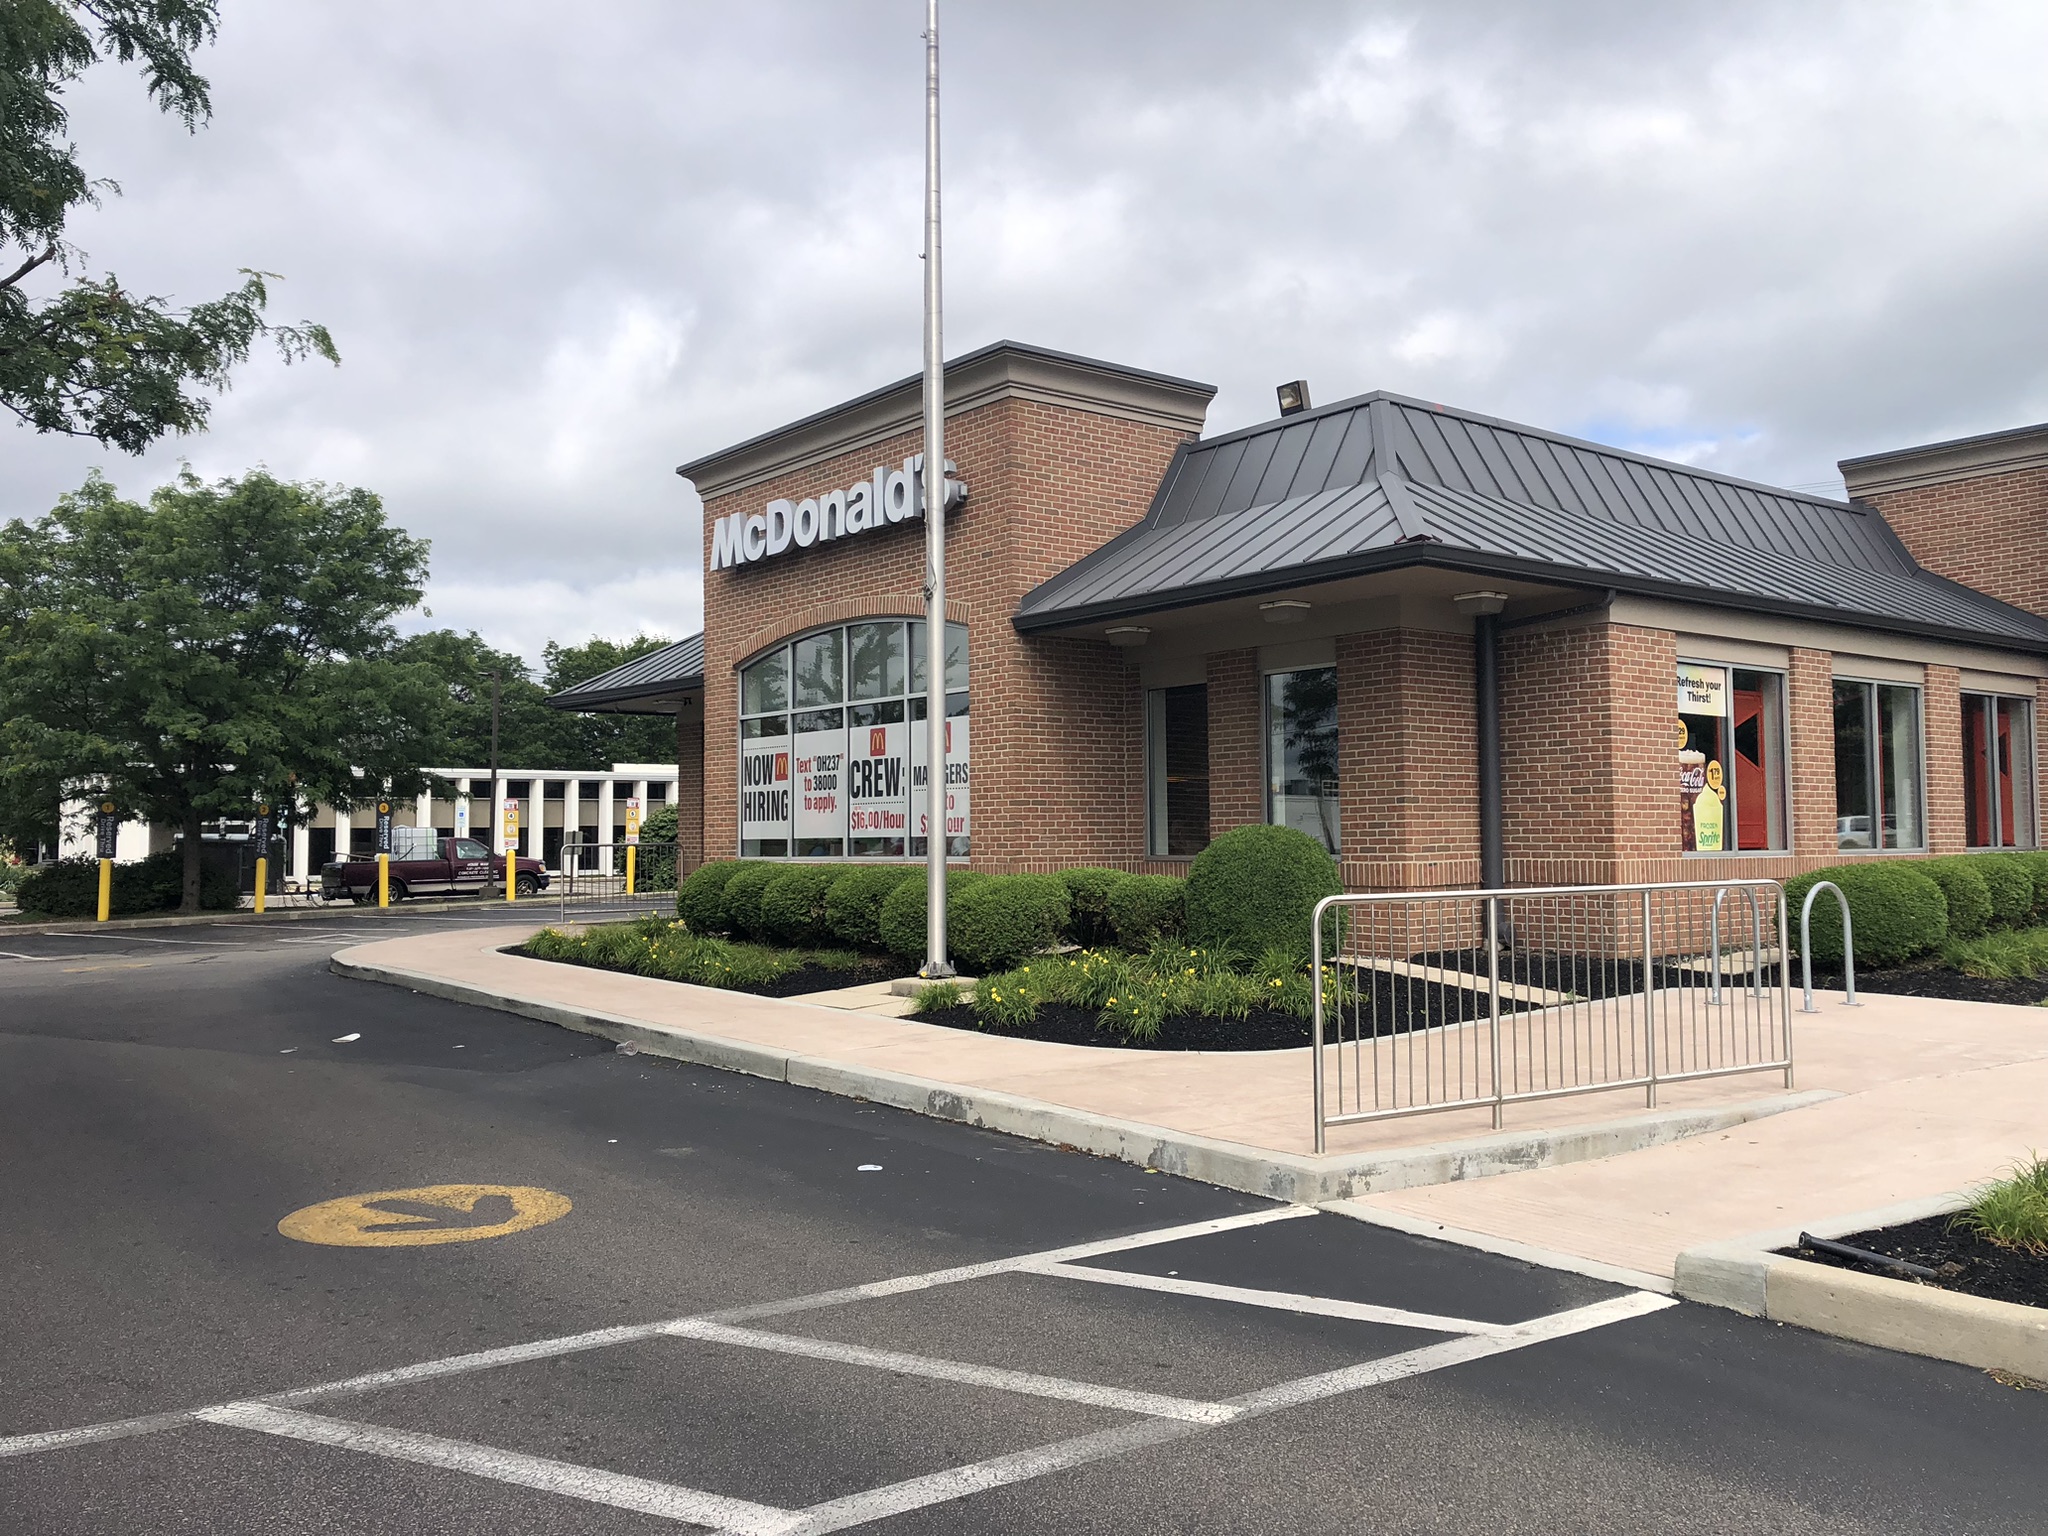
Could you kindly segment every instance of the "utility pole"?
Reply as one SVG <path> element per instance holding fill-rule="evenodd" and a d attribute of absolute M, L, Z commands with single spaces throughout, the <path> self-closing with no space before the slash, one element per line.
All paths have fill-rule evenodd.
<path fill-rule="evenodd" d="M 489 818 L 491 826 L 488 847 L 495 851 L 500 835 L 497 823 L 500 802 L 499 737 L 500 695 L 500 672 L 495 670 L 490 673 L 492 681 L 492 703 L 490 749 L 491 791 Z"/>
<path fill-rule="evenodd" d="M 926 174 L 924 272 L 924 440 L 922 480 L 927 538 L 926 609 L 926 697 L 928 945 L 922 976 L 939 979 L 956 974 L 947 957 L 946 907 L 947 833 L 946 736 L 945 512 L 940 191 L 940 120 L 938 0 L 927 0 Z"/>

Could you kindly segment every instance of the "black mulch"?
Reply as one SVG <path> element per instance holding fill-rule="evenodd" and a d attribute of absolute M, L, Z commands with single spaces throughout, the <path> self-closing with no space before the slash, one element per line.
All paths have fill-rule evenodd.
<path fill-rule="evenodd" d="M 897 979 L 907 974 L 901 962 L 868 958 L 852 969 L 830 969 L 814 964 L 807 964 L 772 981 L 755 985 L 735 986 L 727 989 L 763 996 L 782 998 Z"/>
<path fill-rule="evenodd" d="M 2035 1006 L 2048 999 L 2048 978 L 1994 979 L 1976 977 L 1936 965 L 1867 970 L 1859 967 L 1856 977 L 1858 991 L 1939 999 Z M 1839 968 L 1825 971 L 1817 964 L 1814 974 L 1814 989 L 1841 992 L 1844 978 Z M 1802 985 L 1800 969 L 1795 962 L 1791 979 L 1796 991 Z"/>
<path fill-rule="evenodd" d="M 987 1034 L 1077 1045 L 1172 1051 L 1251 1051 L 1307 1047 L 1311 1039 L 1309 1023 L 1281 1010 L 1255 1010 L 1243 1021 L 1189 1014 L 1166 1018 L 1157 1037 L 1150 1040 L 1132 1039 L 1098 1027 L 1096 1012 L 1066 1004 L 1042 1003 L 1030 1024 L 1013 1030 L 981 1025 L 972 1007 L 964 1004 L 911 1015 L 918 1021 Z"/>
<path fill-rule="evenodd" d="M 1919 1282 L 1983 1298 L 2048 1308 L 2048 1257 L 2037 1257 L 1989 1242 L 1962 1228 L 1950 1228 L 1951 1217 L 1939 1216 L 1915 1222 L 1851 1235 L 1836 1241 L 1936 1270 L 1938 1279 Z M 1802 1249 L 1785 1249 L 1780 1252 L 1812 1262 L 1897 1279 L 1902 1277 L 1880 1267 Z"/>
<path fill-rule="evenodd" d="M 901 978 L 906 973 L 901 963 L 889 960 L 869 958 L 851 969 L 831 969 L 815 964 L 807 964 L 767 982 L 748 984 L 729 984 L 719 989 L 775 998 L 783 998 Z M 585 966 L 588 962 L 562 956 L 552 962 Z M 502 948 L 502 954 L 524 955 L 524 951 L 518 944 Z M 588 968 L 615 970 L 620 968 L 593 965 Z"/>

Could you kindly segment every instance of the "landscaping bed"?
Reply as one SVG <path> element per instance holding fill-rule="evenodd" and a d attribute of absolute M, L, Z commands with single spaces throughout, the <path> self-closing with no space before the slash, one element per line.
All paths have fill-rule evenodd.
<path fill-rule="evenodd" d="M 1932 999 L 1994 1003 L 2023 1006 L 2039 1006 L 2048 1001 L 2048 976 L 2004 978 L 1974 976 L 1942 964 L 1856 971 L 1858 993 L 1900 995 Z M 1841 992 L 1845 979 L 1839 967 L 1828 970 L 1816 965 L 1813 980 L 1815 991 Z M 1795 963 L 1792 980 L 1796 992 L 1802 987 L 1799 969 Z"/>
<path fill-rule="evenodd" d="M 2048 1308 L 2048 1255 L 2038 1256 L 2000 1245 L 1954 1224 L 1952 1217 L 1939 1216 L 1918 1221 L 1851 1235 L 1837 1241 L 1936 1271 L 1936 1278 L 1917 1282 L 1987 1299 Z M 1887 1268 L 1813 1250 L 1790 1248 L 1779 1252 L 1810 1262 L 1893 1279 L 1907 1278 Z"/>
<path fill-rule="evenodd" d="M 1918 1266 L 1930 1275 L 1903 1275 L 1888 1266 L 1803 1246 L 1779 1251 L 1810 1262 L 1934 1286 L 1986 1299 L 2048 1308 L 2048 1159 L 2035 1153 L 2004 1176 L 1977 1190 L 1963 1212 L 1858 1233 L 1838 1240 L 1839 1244 Z"/>
<path fill-rule="evenodd" d="M 1110 1033 L 1100 1024 L 1098 1011 L 1063 1003 L 1040 1003 L 1029 1023 L 1010 1030 L 986 1023 L 970 1002 L 911 1014 L 914 1020 L 958 1029 L 1061 1044 L 1166 1051 L 1253 1051 L 1304 1048 L 1312 1042 L 1309 1022 L 1279 1009 L 1254 1009 L 1240 1020 L 1185 1012 L 1163 1018 L 1157 1033 L 1148 1037 Z"/>
<path fill-rule="evenodd" d="M 907 971 L 897 960 L 847 951 L 780 949 L 691 934 L 681 923 L 654 916 L 627 923 L 601 925 L 572 936 L 550 927 L 509 951 L 528 957 L 777 998 L 789 997 L 895 979 Z"/>

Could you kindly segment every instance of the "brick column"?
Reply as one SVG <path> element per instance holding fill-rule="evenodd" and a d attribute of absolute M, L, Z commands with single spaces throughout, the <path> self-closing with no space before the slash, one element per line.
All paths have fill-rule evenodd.
<path fill-rule="evenodd" d="M 1210 777 L 1210 830 L 1212 837 L 1239 825 L 1261 823 L 1265 818 L 1261 685 L 1256 649 L 1211 654 L 1206 658 Z"/>
<path fill-rule="evenodd" d="M 1473 647 L 1469 636 L 1396 629 L 1341 636 L 1337 640 L 1343 861 L 1347 885 L 1385 889 L 1464 883 L 1478 879 L 1477 740 Z"/>
<path fill-rule="evenodd" d="M 680 872 L 692 871 L 704 862 L 704 722 L 701 715 L 678 714 L 677 721 L 677 826 Z"/>
<path fill-rule="evenodd" d="M 1803 858 L 1833 858 L 1837 853 L 1832 654 L 1823 650 L 1791 649 L 1788 664 L 1789 765 L 1794 851 Z"/>
<path fill-rule="evenodd" d="M 1927 835 L 1929 852 L 1937 855 L 1962 852 L 1967 846 L 1961 737 L 1960 677 L 1957 668 L 1930 664 L 1925 668 L 1924 709 Z"/>

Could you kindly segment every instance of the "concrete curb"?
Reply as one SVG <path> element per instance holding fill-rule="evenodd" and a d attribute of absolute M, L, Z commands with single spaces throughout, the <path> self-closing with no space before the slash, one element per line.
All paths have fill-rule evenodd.
<path fill-rule="evenodd" d="M 1276 1200 L 1320 1205 L 1375 1191 L 1395 1190 L 1608 1156 L 1714 1131 L 1835 1097 L 1830 1091 L 1813 1091 L 1713 1109 L 1656 1112 L 1558 1130 L 1499 1133 L 1488 1137 L 1357 1156 L 1318 1158 L 1274 1152 L 991 1090 L 967 1090 L 957 1085 L 830 1060 L 501 991 L 409 969 L 357 960 L 345 949 L 329 960 L 336 975 L 394 985 L 456 1002 L 488 1007 L 620 1042 L 632 1042 L 648 1054 L 753 1075 L 1100 1155 Z"/>
<path fill-rule="evenodd" d="M 1982 1368 L 2002 1369 L 2048 1381 L 2048 1309 L 1984 1299 L 1901 1280 L 1867 1275 L 1782 1255 L 1774 1250 L 1795 1245 L 1801 1228 L 1782 1228 L 1699 1246 L 1678 1255 L 1672 1291 L 1684 1298 L 1866 1344 Z M 1809 1223 L 1803 1230 L 1819 1237 L 1832 1238 L 1955 1212 L 1967 1204 L 1967 1196 L 1953 1192 Z"/>

